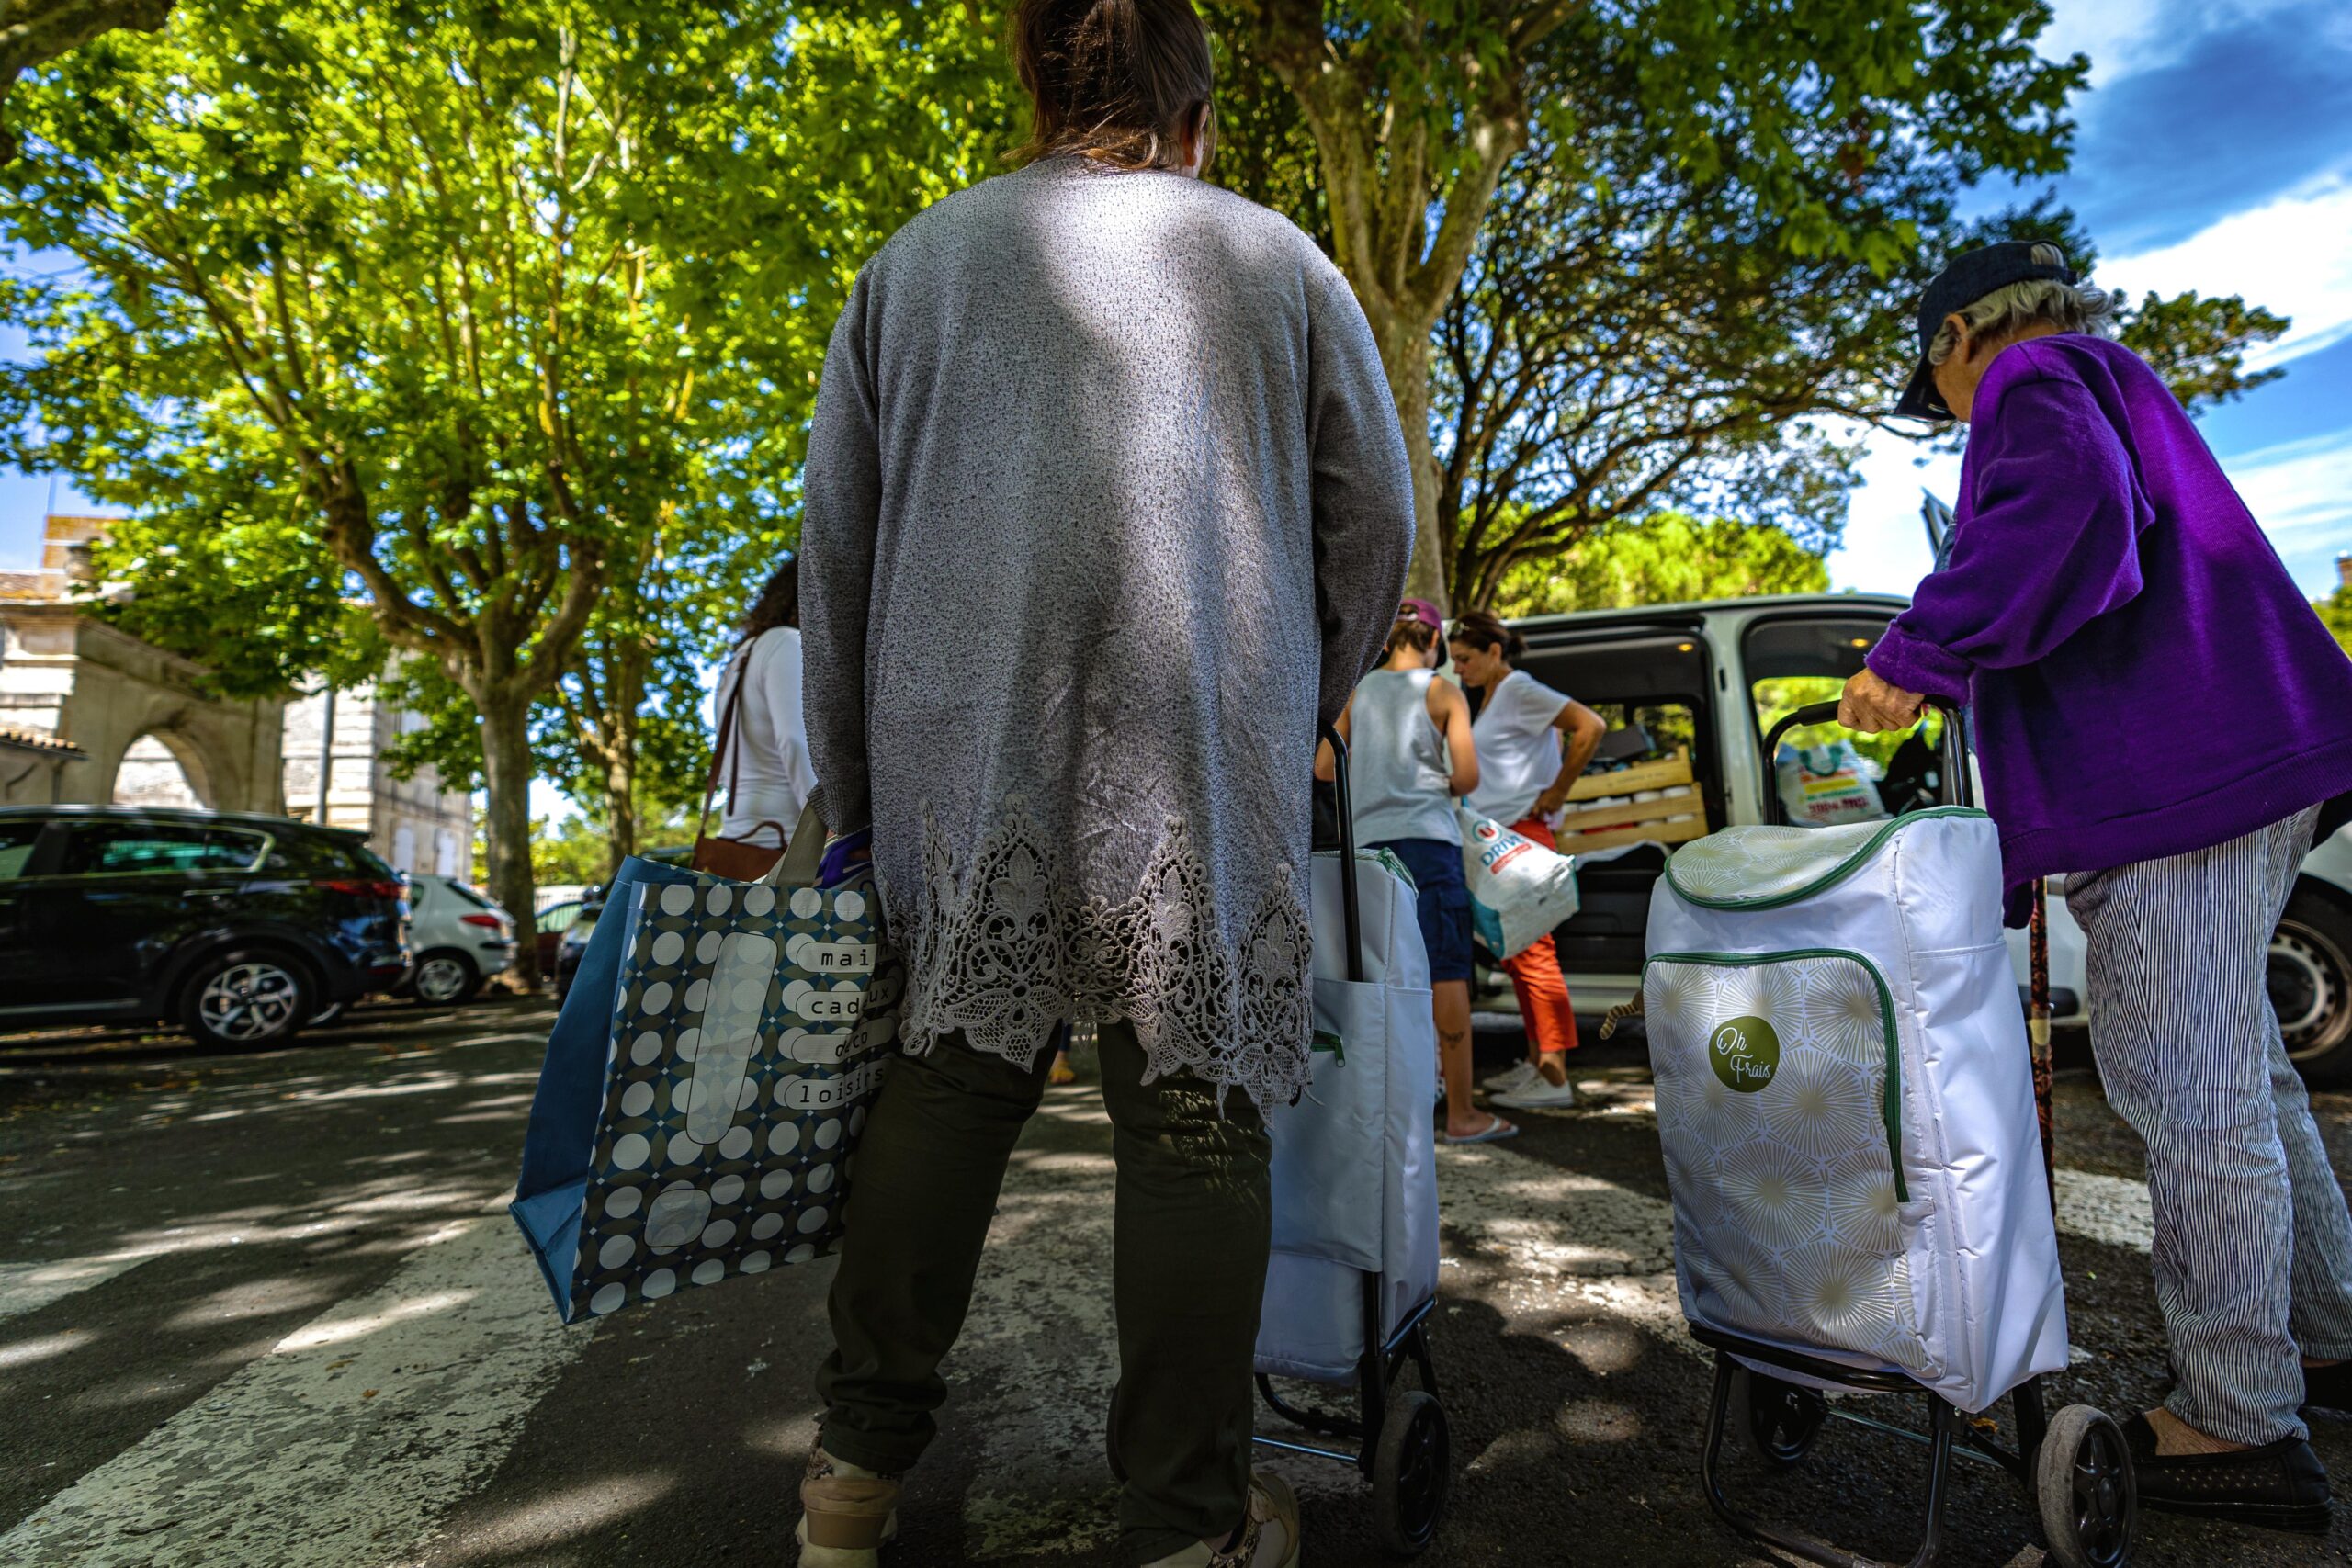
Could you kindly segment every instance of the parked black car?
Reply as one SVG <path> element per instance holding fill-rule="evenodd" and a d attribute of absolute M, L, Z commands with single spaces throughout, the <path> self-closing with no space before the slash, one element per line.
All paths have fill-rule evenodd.
<path fill-rule="evenodd" d="M 209 1044 L 246 1049 L 284 1042 L 321 1012 L 399 984 L 410 970 L 405 890 L 393 870 L 366 847 L 362 835 L 265 816 L 137 807 L 0 807 L 0 1028 L 164 1021 Z"/>

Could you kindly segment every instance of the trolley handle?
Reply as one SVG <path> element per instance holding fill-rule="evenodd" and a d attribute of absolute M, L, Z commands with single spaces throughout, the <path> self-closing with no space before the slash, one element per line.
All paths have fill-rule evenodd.
<path fill-rule="evenodd" d="M 1349 777 L 1349 754 L 1347 743 L 1335 724 L 1325 726 L 1322 738 L 1333 750 L 1335 790 L 1340 839 L 1340 874 L 1343 925 L 1347 948 L 1347 976 L 1351 983 L 1363 983 L 1365 979 L 1362 943 L 1355 837 Z"/>
<path fill-rule="evenodd" d="M 1804 705 L 1783 716 L 1768 730 L 1763 743 L 1761 760 L 1765 773 L 1766 795 L 1773 813 L 1785 818 L 1785 808 L 1779 800 L 1774 761 L 1780 742 L 1793 728 L 1838 722 L 1841 705 L 1838 699 Z M 1962 725 L 1956 710 L 1930 699 L 1928 705 L 1945 713 L 1946 723 L 1939 747 L 1943 769 L 1960 806 L 1973 806 L 1973 784 L 1969 766 Z"/>

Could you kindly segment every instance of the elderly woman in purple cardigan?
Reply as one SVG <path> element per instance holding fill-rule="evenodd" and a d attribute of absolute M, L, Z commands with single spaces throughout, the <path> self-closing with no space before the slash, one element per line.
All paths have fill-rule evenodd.
<path fill-rule="evenodd" d="M 2000 829 L 2011 923 L 2021 921 L 2032 879 L 2064 873 L 2068 907 L 2086 932 L 2092 1045 L 2109 1100 L 2145 1139 L 2155 1229 L 2153 1263 L 2177 1382 L 2164 1405 L 2127 1423 L 2143 1503 L 2156 1508 L 2313 1532 L 2328 1528 L 2329 1485 L 2299 1413 L 2305 1404 L 2352 1409 L 2352 1224 L 2265 993 L 2266 950 L 2325 799 L 2352 787 L 2352 664 L 2327 634 L 2165 384 L 2133 353 L 2099 334 L 2109 299 L 2078 282 L 2056 246 L 2010 242 L 1963 254 L 1928 287 L 1917 318 L 1922 360 L 1896 412 L 1970 425 L 1951 551 L 1845 688 L 1842 719 L 1872 731 L 1912 724 L 1925 699 L 1971 707 L 1987 803 Z"/>

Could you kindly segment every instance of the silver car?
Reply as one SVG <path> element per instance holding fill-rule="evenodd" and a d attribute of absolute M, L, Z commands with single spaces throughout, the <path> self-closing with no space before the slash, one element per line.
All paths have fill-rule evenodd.
<path fill-rule="evenodd" d="M 488 978 L 507 969 L 514 964 L 516 940 L 514 921 L 501 906 L 460 878 L 439 875 L 412 875 L 412 945 L 417 957 L 407 989 L 417 1002 L 430 1006 L 450 1006 L 469 1000 Z"/>

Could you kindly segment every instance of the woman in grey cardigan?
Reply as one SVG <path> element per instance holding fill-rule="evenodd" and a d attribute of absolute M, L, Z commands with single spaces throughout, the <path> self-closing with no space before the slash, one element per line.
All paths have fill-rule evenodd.
<path fill-rule="evenodd" d="M 899 1060 L 881 1092 L 861 1148 L 831 1312 L 838 1347 L 819 1377 L 827 1415 L 804 1488 L 804 1563 L 870 1564 L 944 1392 L 937 1367 L 958 1332 L 1011 1148 L 1041 1095 L 1054 1032 L 1067 1020 L 1096 1021 L 1118 1174 L 1114 1271 L 1122 1371 L 1110 1417 L 1124 1563 L 1289 1563 L 1297 1552 L 1296 1512 L 1276 1482 L 1250 1479 L 1251 1353 L 1268 1253 L 1265 1112 L 1306 1082 L 1310 1023 L 1306 867 L 1316 737 L 1375 658 L 1397 603 L 1413 534 L 1409 471 L 1392 400 L 1366 322 L 1340 275 L 1288 220 L 1194 178 L 1210 146 L 1210 48 L 1187 0 L 1024 0 L 1014 23 L 1014 58 L 1035 110 L 1026 166 L 941 201 L 906 225 L 862 270 L 831 339 L 809 444 L 802 541 L 806 707 L 825 815 L 835 832 L 869 825 L 894 938 L 910 964 Z"/>

